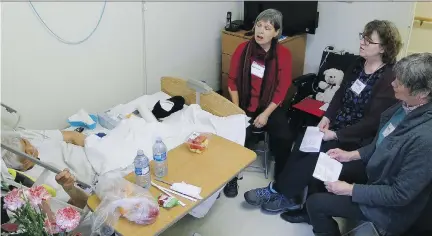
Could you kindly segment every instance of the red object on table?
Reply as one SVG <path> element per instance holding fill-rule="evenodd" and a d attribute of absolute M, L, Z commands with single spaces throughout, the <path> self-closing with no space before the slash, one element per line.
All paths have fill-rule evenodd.
<path fill-rule="evenodd" d="M 295 108 L 302 111 L 306 112 L 315 116 L 320 117 L 324 116 L 325 112 L 326 111 L 320 110 L 320 107 L 324 105 L 325 103 L 321 101 L 318 101 L 314 99 L 308 98 L 306 98 L 294 105 L 292 106 Z"/>

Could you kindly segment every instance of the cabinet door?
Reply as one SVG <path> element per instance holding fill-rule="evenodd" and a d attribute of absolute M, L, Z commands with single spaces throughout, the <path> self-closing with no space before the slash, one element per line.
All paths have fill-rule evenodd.
<path fill-rule="evenodd" d="M 224 54 L 233 55 L 238 45 L 248 40 L 246 39 L 224 33 L 222 33 L 222 53 Z"/>

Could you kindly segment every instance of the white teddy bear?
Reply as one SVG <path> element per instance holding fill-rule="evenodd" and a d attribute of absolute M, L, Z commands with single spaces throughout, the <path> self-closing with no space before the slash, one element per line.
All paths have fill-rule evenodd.
<path fill-rule="evenodd" d="M 318 85 L 318 87 L 324 90 L 324 92 L 318 92 L 316 96 L 316 100 L 326 102 L 324 103 L 329 103 L 332 99 L 337 90 L 339 89 L 343 79 L 344 75 L 343 71 L 337 69 L 331 68 L 332 69 L 328 69 L 323 72 L 325 79 L 325 81 L 320 81 Z"/>

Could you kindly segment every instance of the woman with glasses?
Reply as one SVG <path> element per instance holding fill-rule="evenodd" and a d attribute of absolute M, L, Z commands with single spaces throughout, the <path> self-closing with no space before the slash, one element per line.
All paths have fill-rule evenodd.
<path fill-rule="evenodd" d="M 380 119 L 380 114 L 397 102 L 391 84 L 394 79 L 392 69 L 402 45 L 400 35 L 395 25 L 387 21 L 375 20 L 368 23 L 360 35 L 359 54 L 358 60 L 345 71 L 343 81 L 341 86 L 334 96 L 324 116 L 318 126 L 324 134 L 320 152 L 326 152 L 331 149 L 336 148 L 352 151 L 370 143 L 373 139 L 377 131 Z M 307 211 L 296 211 L 295 214 L 289 210 L 300 209 L 302 204 L 295 199 L 302 195 L 306 187 L 310 184 L 310 192 L 314 191 L 316 180 L 312 176 L 320 153 L 306 153 L 299 150 L 303 137 L 300 135 L 282 171 L 275 180 L 266 187 L 251 190 L 243 194 L 247 203 L 258 206 L 267 211 L 276 212 L 290 211 L 282 214 L 282 218 L 290 222 L 302 222 L 307 216 Z M 340 177 L 348 181 L 354 176 L 358 176 L 360 161 L 347 163 Z"/>
<path fill-rule="evenodd" d="M 316 236 L 340 236 L 338 225 L 331 217 L 341 217 L 359 220 L 371 221 L 377 228 L 381 235 L 400 235 L 405 233 L 417 219 L 421 216 L 431 197 L 432 187 L 432 165 L 430 153 L 432 152 L 432 54 L 427 52 L 408 56 L 399 61 L 394 67 L 395 79 L 392 84 L 395 96 L 400 102 L 387 110 L 381 115 L 381 121 L 373 142 L 357 150 L 348 152 L 340 149 L 329 150 L 328 154 L 333 158 L 342 163 L 349 163 L 357 160 L 361 162 L 360 170 L 367 179 L 356 179 L 352 182 L 338 181 L 325 183 L 326 191 L 314 194 L 309 197 L 306 204 L 313 230 Z M 415 235 L 427 235 L 422 232 Z"/>

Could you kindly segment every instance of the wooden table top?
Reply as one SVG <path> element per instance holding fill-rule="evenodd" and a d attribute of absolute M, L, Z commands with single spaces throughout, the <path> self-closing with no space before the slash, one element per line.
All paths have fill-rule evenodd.
<path fill-rule="evenodd" d="M 202 188 L 201 194 L 203 200 L 195 202 L 186 199 L 175 195 L 179 199 L 187 205 L 185 207 L 177 206 L 171 209 L 160 208 L 160 213 L 156 222 L 146 226 L 135 224 L 121 217 L 115 227 L 116 231 L 120 234 L 126 236 L 144 236 L 157 235 L 161 233 L 187 214 L 196 206 L 220 189 L 229 181 L 256 159 L 256 153 L 238 144 L 218 136 L 212 135 L 207 151 L 200 154 L 193 153 L 183 144 L 169 151 L 167 159 L 168 163 L 168 175 L 162 179 L 168 182 L 185 182 Z M 100 199 L 95 195 L 91 195 L 88 200 L 87 205 L 92 210 L 96 209 L 100 203 Z M 158 189 L 152 186 L 150 191 L 155 198 L 161 193 Z M 128 180 L 134 183 L 135 179 L 134 172 L 124 177 Z M 170 188 L 165 184 L 155 181 L 155 183 L 163 187 Z M 153 161 L 151 165 L 153 168 Z M 152 172 L 152 179 L 154 177 Z"/>

